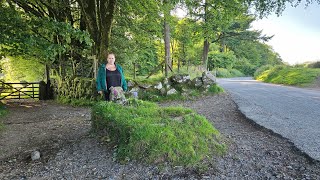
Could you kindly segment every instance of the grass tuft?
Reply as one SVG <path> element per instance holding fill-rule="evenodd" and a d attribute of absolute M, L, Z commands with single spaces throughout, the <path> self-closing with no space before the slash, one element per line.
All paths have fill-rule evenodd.
<path fill-rule="evenodd" d="M 218 85 L 216 84 L 212 84 L 214 85 L 211 85 L 208 89 L 209 92 L 215 94 L 223 93 L 224 91 L 224 89 Z"/>
<path fill-rule="evenodd" d="M 3 125 L 1 118 L 2 120 L 2 116 L 3 118 L 7 113 L 7 111 L 5 105 L 0 102 L 0 131 L 4 129 L 4 123 Z"/>

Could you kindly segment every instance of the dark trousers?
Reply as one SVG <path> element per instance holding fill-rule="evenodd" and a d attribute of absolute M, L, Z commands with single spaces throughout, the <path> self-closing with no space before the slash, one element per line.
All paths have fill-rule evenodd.
<path fill-rule="evenodd" d="M 109 95 L 110 97 L 110 91 L 106 92 L 104 90 L 104 97 L 106 101 L 110 101 Z"/>

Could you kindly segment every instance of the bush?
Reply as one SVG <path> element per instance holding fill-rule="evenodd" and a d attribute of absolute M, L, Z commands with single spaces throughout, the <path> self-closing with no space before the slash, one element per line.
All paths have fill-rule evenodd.
<path fill-rule="evenodd" d="M 222 68 L 218 68 L 216 72 L 216 76 L 222 78 L 227 78 L 232 77 L 231 73 L 226 69 Z"/>
<path fill-rule="evenodd" d="M 219 133 L 204 117 L 197 114 L 190 109 L 179 107 L 168 107 L 162 108 L 154 103 L 134 99 L 130 99 L 128 107 L 109 102 L 101 102 L 95 105 L 92 109 L 92 125 L 93 129 L 99 132 L 107 132 L 106 136 L 108 136 L 117 148 L 116 153 L 117 160 L 123 161 L 133 159 L 149 163 L 158 163 L 167 162 L 174 165 L 180 165 L 191 166 L 196 164 L 204 159 L 208 156 L 217 155 L 223 153 L 226 149 L 225 145 L 219 142 L 220 137 Z"/>
<path fill-rule="evenodd" d="M 233 68 L 234 65 L 237 60 L 236 56 L 232 53 L 234 52 L 226 52 L 222 53 L 218 52 L 209 52 L 208 57 L 208 66 L 209 70 L 211 70 L 215 68 L 224 68 L 229 69 Z"/>
<path fill-rule="evenodd" d="M 256 66 L 252 64 L 245 58 L 242 58 L 238 59 L 235 63 L 235 64 L 233 68 L 237 69 L 238 70 L 248 76 L 253 76 L 254 73 L 256 69 Z"/>
<path fill-rule="evenodd" d="M 79 104 L 83 103 L 88 104 L 89 101 L 94 101 L 96 98 L 96 86 L 95 79 L 89 78 L 82 78 L 79 77 L 75 78 L 67 78 L 63 79 L 57 78 L 52 78 L 52 84 L 55 98 L 59 101 L 63 103 L 70 103 L 75 102 L 75 104 Z M 86 102 L 83 101 L 88 101 Z"/>
<path fill-rule="evenodd" d="M 236 69 L 230 69 L 229 71 L 232 77 L 244 77 L 245 75 L 243 73 Z"/>
<path fill-rule="evenodd" d="M 243 73 L 236 69 L 230 69 L 218 68 L 216 72 L 216 76 L 222 78 L 240 77 L 244 77 L 245 75 Z"/>
<path fill-rule="evenodd" d="M 255 79 L 259 76 L 264 72 L 272 68 L 274 66 L 270 65 L 266 65 L 259 67 L 254 73 L 254 77 Z"/>

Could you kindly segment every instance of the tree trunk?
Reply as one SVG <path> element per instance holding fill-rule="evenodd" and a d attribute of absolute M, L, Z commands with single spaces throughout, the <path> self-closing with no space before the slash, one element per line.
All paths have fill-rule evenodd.
<path fill-rule="evenodd" d="M 117 0 L 77 0 L 81 9 L 81 20 L 83 21 L 81 25 L 85 24 L 88 31 L 92 39 L 94 40 L 95 44 L 92 51 L 93 55 L 96 55 L 97 59 L 97 62 L 92 62 L 97 64 L 101 61 L 105 61 L 106 59 L 105 55 L 109 47 L 112 23 L 114 16 L 115 9 Z M 93 71 L 95 72 L 98 70 L 96 69 Z"/>
<path fill-rule="evenodd" d="M 97 54 L 97 47 L 101 46 L 100 45 L 100 37 L 98 25 L 96 19 L 97 18 L 96 15 L 97 15 L 96 10 L 96 4 L 98 0 L 77 0 L 78 4 L 79 3 L 81 10 L 81 14 L 87 27 L 86 28 L 88 31 L 92 39 L 94 40 L 95 44 L 94 50 L 94 54 Z"/>
<path fill-rule="evenodd" d="M 47 84 L 50 80 L 50 69 L 48 64 L 45 64 L 45 68 L 46 80 Z"/>
<path fill-rule="evenodd" d="M 185 63 L 185 45 L 183 42 L 182 47 L 182 58 L 179 58 L 178 65 L 178 74 L 180 71 L 181 61 L 182 59 Z"/>
<path fill-rule="evenodd" d="M 202 70 L 206 71 L 207 69 L 208 54 L 209 50 L 209 44 L 210 46 L 207 35 L 208 34 L 207 30 L 208 31 L 206 27 L 205 32 L 204 42 L 203 49 L 202 59 L 203 67 L 204 69 Z M 205 12 L 204 17 L 205 26 L 207 24 L 207 20 L 208 6 L 207 1 L 205 0 L 204 9 L 205 7 L 204 14 Z"/>
<path fill-rule="evenodd" d="M 180 73 L 180 66 L 181 58 L 178 58 L 178 73 Z"/>
<path fill-rule="evenodd" d="M 170 44 L 171 48 L 171 57 L 170 62 L 171 60 L 170 65 L 172 69 L 173 67 L 174 59 L 173 55 L 174 57 L 174 50 L 175 42 L 173 39 Z"/>
<path fill-rule="evenodd" d="M 116 0 L 100 0 L 100 7 L 99 5 L 100 11 L 100 28 L 99 28 L 101 36 L 101 40 L 99 50 L 99 59 L 106 59 L 105 54 L 106 51 L 108 51 L 110 39 L 112 24 L 112 20 L 113 22 L 115 8 L 116 4 Z"/>
<path fill-rule="evenodd" d="M 164 34 L 165 50 L 165 77 L 168 77 L 168 73 L 170 61 L 170 29 L 169 25 L 166 21 L 165 19 L 164 24 Z"/>
<path fill-rule="evenodd" d="M 221 53 L 226 52 L 225 45 L 225 39 L 223 35 L 223 32 L 222 34 L 222 38 L 220 40 L 220 51 Z"/>
<path fill-rule="evenodd" d="M 98 60 L 105 59 L 104 53 L 108 51 L 110 41 L 110 37 L 113 19 L 117 0 L 77 0 L 80 6 L 84 21 L 91 36 L 95 43 L 94 52 L 98 56 Z"/>
<path fill-rule="evenodd" d="M 207 69 L 208 55 L 210 43 L 209 43 L 208 39 L 205 39 L 204 43 L 203 50 L 202 58 L 204 71 L 208 70 Z"/>

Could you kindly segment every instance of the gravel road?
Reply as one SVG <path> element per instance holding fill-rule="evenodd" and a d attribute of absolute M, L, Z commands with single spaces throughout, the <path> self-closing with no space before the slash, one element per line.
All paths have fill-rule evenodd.
<path fill-rule="evenodd" d="M 254 121 L 258 124 L 292 141 L 296 147 L 309 156 L 314 159 L 320 161 L 320 91 L 272 84 L 264 83 L 256 81 L 251 78 L 233 78 L 229 79 L 218 79 L 217 82 L 231 94 L 232 98 L 238 106 L 240 111 L 248 118 Z"/>

